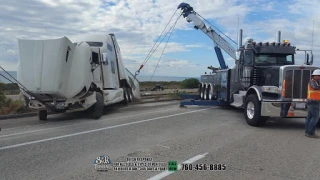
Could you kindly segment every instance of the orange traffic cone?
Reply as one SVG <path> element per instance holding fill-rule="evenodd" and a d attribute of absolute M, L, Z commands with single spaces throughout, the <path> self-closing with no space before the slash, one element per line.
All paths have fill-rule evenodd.
<path fill-rule="evenodd" d="M 294 117 L 294 112 L 293 103 L 291 103 L 287 116 L 290 117 Z"/>

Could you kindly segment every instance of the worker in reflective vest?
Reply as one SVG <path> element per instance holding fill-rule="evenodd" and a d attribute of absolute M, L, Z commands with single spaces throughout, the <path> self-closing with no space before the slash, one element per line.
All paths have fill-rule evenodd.
<path fill-rule="evenodd" d="M 307 106 L 308 110 L 308 114 L 306 118 L 305 133 L 305 134 L 307 137 L 316 138 L 320 138 L 319 136 L 315 134 L 315 130 L 319 119 L 320 107 L 320 69 L 316 69 L 312 74 L 312 78 L 309 83 L 308 86 L 308 101 Z"/>

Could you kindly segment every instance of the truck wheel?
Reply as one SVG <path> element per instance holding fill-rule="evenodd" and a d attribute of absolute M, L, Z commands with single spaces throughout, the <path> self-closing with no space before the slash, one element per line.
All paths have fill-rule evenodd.
<path fill-rule="evenodd" d="M 204 86 L 202 86 L 201 93 L 201 99 L 204 100 L 205 98 L 206 87 Z"/>
<path fill-rule="evenodd" d="M 127 90 L 128 94 L 129 102 L 130 104 L 133 100 L 133 93 L 131 88 L 128 88 Z"/>
<path fill-rule="evenodd" d="M 122 102 L 122 104 L 123 104 L 127 105 L 129 102 L 129 97 L 127 88 L 124 87 L 123 89 L 123 93 L 124 99 Z"/>
<path fill-rule="evenodd" d="M 209 86 L 206 90 L 206 96 L 207 96 L 206 100 L 212 100 L 212 94 L 210 93 L 211 89 L 211 86 Z"/>
<path fill-rule="evenodd" d="M 317 123 L 317 127 L 320 127 L 320 118 Z"/>
<path fill-rule="evenodd" d="M 200 83 L 198 91 L 200 99 L 202 99 L 202 85 Z"/>
<path fill-rule="evenodd" d="M 245 101 L 244 112 L 247 123 L 248 124 L 252 126 L 258 127 L 263 126 L 265 125 L 267 118 L 261 116 L 261 102 L 260 104 L 258 97 L 254 94 L 252 94 L 248 96 Z"/>
<path fill-rule="evenodd" d="M 38 111 L 38 116 L 39 120 L 47 120 L 47 110 L 42 110 Z"/>
<path fill-rule="evenodd" d="M 97 102 L 91 107 L 91 115 L 90 113 L 91 118 L 96 119 L 98 119 L 103 115 L 104 111 L 104 105 L 103 96 L 101 92 L 96 92 L 96 98 Z"/>

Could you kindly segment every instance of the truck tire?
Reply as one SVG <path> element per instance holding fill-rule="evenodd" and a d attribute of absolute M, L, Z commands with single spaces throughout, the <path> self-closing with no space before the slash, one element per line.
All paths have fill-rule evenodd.
<path fill-rule="evenodd" d="M 320 118 L 317 123 L 317 127 L 320 127 Z"/>
<path fill-rule="evenodd" d="M 128 91 L 126 87 L 123 87 L 123 93 L 124 101 L 123 99 L 122 104 L 126 105 L 130 102 L 129 101 Z"/>
<path fill-rule="evenodd" d="M 202 86 L 201 93 L 201 99 L 204 100 L 205 98 L 206 87 L 204 86 Z"/>
<path fill-rule="evenodd" d="M 200 99 L 202 99 L 202 95 L 201 97 L 202 93 L 202 88 L 203 88 L 201 84 L 200 83 L 198 91 Z"/>
<path fill-rule="evenodd" d="M 103 96 L 101 92 L 96 92 L 96 98 L 97 102 L 91 107 L 91 110 L 90 115 L 92 119 L 98 119 L 103 115 L 104 111 L 104 103 Z"/>
<path fill-rule="evenodd" d="M 133 100 L 133 95 L 132 88 L 128 88 L 127 90 L 129 99 L 129 103 L 131 103 Z"/>
<path fill-rule="evenodd" d="M 38 111 L 38 116 L 39 120 L 47 120 L 47 110 L 42 110 Z"/>
<path fill-rule="evenodd" d="M 261 114 L 261 103 L 258 98 L 257 95 L 253 94 L 251 94 L 246 98 L 244 106 L 244 112 L 247 124 L 248 124 L 251 126 L 260 127 L 265 125 L 267 118 L 268 117 L 262 117 Z"/>
<path fill-rule="evenodd" d="M 212 97 L 210 92 L 211 90 L 211 86 L 208 86 L 206 90 L 206 100 L 213 100 L 211 99 Z"/>

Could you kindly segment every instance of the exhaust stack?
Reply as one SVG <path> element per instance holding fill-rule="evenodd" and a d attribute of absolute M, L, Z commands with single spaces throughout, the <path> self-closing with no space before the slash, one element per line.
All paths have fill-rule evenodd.
<path fill-rule="evenodd" d="M 241 29 L 239 30 L 238 43 L 238 49 L 240 49 L 242 45 L 242 40 L 243 36 L 242 38 L 243 34 L 243 30 Z"/>
<path fill-rule="evenodd" d="M 278 31 L 278 35 L 277 39 L 278 43 L 281 43 L 281 31 Z"/>

